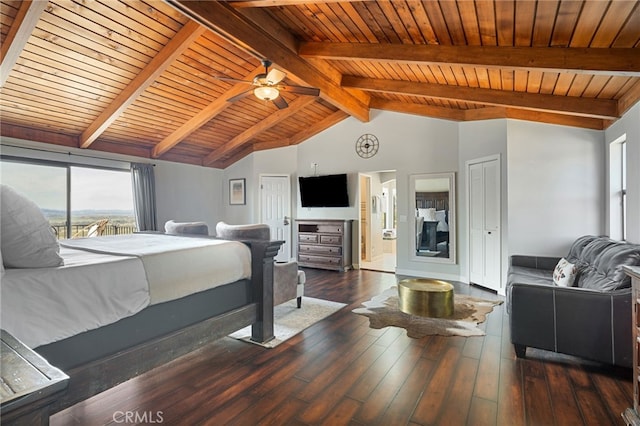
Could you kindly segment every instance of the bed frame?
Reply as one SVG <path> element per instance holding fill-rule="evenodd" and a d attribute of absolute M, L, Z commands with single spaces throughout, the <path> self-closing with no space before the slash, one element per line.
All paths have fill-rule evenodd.
<path fill-rule="evenodd" d="M 251 251 L 252 279 L 238 281 L 173 301 L 150 306 L 136 314 L 112 324 L 34 349 L 51 364 L 63 370 L 70 378 L 67 390 L 51 407 L 51 415 L 125 381 L 164 364 L 244 327 L 252 324 L 252 340 L 265 343 L 273 338 L 273 271 L 274 259 L 283 241 L 243 240 Z"/>

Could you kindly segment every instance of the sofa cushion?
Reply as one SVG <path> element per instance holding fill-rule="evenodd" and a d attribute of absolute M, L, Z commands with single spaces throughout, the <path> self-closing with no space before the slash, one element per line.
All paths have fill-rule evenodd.
<path fill-rule="evenodd" d="M 583 272 L 580 286 L 583 288 L 604 291 L 610 291 L 630 287 L 631 283 L 630 278 L 623 269 L 623 266 L 640 266 L 640 246 L 635 244 L 617 243 L 607 247 L 596 257 L 591 265 Z"/>
<path fill-rule="evenodd" d="M 549 270 L 540 269 L 524 267 L 512 266 L 509 272 L 507 287 L 514 283 L 540 284 L 545 285 L 553 285 L 553 277 L 552 275 L 553 271 Z"/>

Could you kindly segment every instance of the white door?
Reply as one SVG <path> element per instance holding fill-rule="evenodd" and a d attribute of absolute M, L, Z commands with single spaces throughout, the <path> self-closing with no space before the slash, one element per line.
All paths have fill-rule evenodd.
<path fill-rule="evenodd" d="M 261 223 L 265 223 L 270 227 L 271 233 L 271 239 L 285 241 L 280 250 L 275 258 L 276 261 L 289 261 L 291 258 L 291 187 L 289 175 L 265 175 L 260 177 L 261 207 Z"/>
<path fill-rule="evenodd" d="M 498 157 L 481 161 L 468 163 L 467 168 L 469 195 L 469 233 L 470 249 L 469 264 L 470 282 L 501 292 L 501 239 L 500 218 L 501 208 L 500 159 Z"/>

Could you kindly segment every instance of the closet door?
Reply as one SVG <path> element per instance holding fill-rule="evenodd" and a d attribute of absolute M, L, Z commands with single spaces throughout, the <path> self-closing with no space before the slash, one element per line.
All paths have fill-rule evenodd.
<path fill-rule="evenodd" d="M 500 165 L 499 158 L 493 158 L 485 161 L 471 162 L 467 165 L 469 196 L 469 227 L 470 257 L 469 270 L 471 282 L 497 291 L 501 289 L 500 273 L 501 269 L 501 241 L 500 218 L 501 205 L 500 180 Z"/>

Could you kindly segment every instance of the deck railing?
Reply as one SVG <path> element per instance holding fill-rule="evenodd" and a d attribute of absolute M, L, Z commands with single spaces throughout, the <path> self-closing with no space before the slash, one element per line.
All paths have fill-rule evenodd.
<path fill-rule="evenodd" d="M 136 227 L 132 225 L 107 224 L 103 231 L 102 235 L 118 235 L 131 234 L 137 231 Z M 72 238 L 78 238 L 87 236 L 88 227 L 92 224 L 88 223 L 86 224 L 75 224 L 71 226 L 71 234 Z M 67 238 L 66 233 L 67 227 L 63 224 L 59 225 L 51 225 L 58 239 L 63 239 Z"/>

